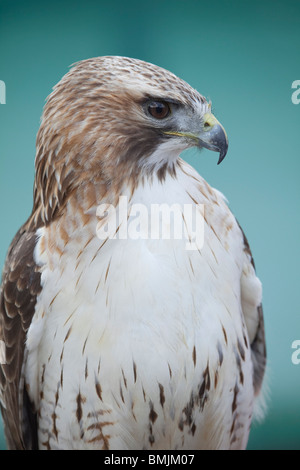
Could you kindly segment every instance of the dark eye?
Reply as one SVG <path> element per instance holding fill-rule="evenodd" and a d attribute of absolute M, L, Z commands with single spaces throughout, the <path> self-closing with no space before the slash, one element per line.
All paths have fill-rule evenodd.
<path fill-rule="evenodd" d="M 148 104 L 148 108 L 147 108 L 150 115 L 156 119 L 163 119 L 167 117 L 170 113 L 170 108 L 168 104 L 169 103 L 158 101 L 153 101 Z"/>

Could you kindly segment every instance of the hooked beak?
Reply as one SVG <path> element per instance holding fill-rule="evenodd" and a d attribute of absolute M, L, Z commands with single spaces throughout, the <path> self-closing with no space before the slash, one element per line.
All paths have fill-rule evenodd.
<path fill-rule="evenodd" d="M 212 113 L 206 113 L 204 116 L 204 121 L 203 130 L 199 136 L 198 135 L 199 146 L 215 151 L 219 152 L 219 157 L 218 164 L 220 164 L 226 156 L 228 148 L 228 140 L 226 132 L 222 125 L 219 122 Z"/>
<path fill-rule="evenodd" d="M 203 120 L 203 127 L 199 134 L 193 133 L 183 132 L 169 131 L 165 131 L 164 134 L 177 136 L 186 138 L 191 139 L 195 142 L 198 147 L 203 148 L 203 147 L 214 151 L 219 152 L 219 157 L 218 164 L 220 164 L 226 156 L 228 148 L 228 140 L 226 132 L 224 128 L 211 112 L 209 112 L 204 115 Z"/>

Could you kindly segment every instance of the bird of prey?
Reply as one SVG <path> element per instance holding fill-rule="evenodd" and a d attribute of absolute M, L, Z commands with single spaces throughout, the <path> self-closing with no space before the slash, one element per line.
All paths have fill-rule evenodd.
<path fill-rule="evenodd" d="M 45 105 L 37 138 L 33 211 L 11 243 L 4 266 L 0 298 L 0 338 L 2 349 L 0 376 L 0 400 L 8 449 L 98 449 L 109 450 L 136 449 L 244 449 L 247 443 L 255 399 L 260 393 L 266 361 L 261 284 L 257 277 L 247 239 L 220 192 L 212 188 L 180 155 L 184 149 L 195 146 L 219 152 L 219 163 L 225 157 L 228 145 L 225 130 L 211 112 L 211 104 L 193 88 L 169 71 L 140 60 L 114 56 L 86 59 L 74 65 L 54 88 Z M 149 210 L 155 205 L 203 207 L 203 242 L 192 249 L 187 248 L 187 237 L 137 236 L 118 236 L 124 223 L 134 219 L 130 209 L 137 205 Z M 114 235 L 99 236 L 99 230 L 107 221 L 109 211 L 97 211 L 104 203 L 118 211 L 122 195 L 128 201 L 127 216 L 118 222 Z M 189 227 L 182 209 L 181 220 Z"/>

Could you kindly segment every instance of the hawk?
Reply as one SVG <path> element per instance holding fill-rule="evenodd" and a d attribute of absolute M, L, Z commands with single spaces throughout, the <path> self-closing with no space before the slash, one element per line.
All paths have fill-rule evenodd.
<path fill-rule="evenodd" d="M 244 449 L 247 443 L 255 399 L 260 393 L 266 361 L 261 284 L 255 273 L 255 268 L 247 239 L 220 192 L 214 189 L 189 165 L 179 157 L 184 149 L 194 146 L 220 152 L 219 164 L 226 155 L 228 144 L 225 130 L 212 113 L 210 103 L 194 89 L 169 71 L 137 59 L 109 56 L 84 60 L 74 65 L 54 88 L 45 105 L 37 138 L 33 211 L 11 243 L 4 266 L 0 299 L 0 338 L 3 351 L 0 372 L 0 397 L 7 444 L 10 449 Z M 120 196 L 128 198 L 127 220 L 132 220 L 131 209 L 135 203 L 150 209 L 153 204 L 203 206 L 204 242 L 195 249 L 187 249 L 185 237 L 118 237 L 124 217 L 116 228 L 114 236 L 98 237 L 97 227 L 107 221 L 107 212 L 98 213 L 97 208 L 104 204 L 118 209 Z M 183 223 L 188 225 L 182 212 Z"/>

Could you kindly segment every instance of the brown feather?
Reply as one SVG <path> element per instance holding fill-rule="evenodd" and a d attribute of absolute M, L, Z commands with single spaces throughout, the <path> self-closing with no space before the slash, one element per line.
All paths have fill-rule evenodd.
<path fill-rule="evenodd" d="M 258 324 L 256 334 L 251 344 L 251 353 L 253 365 L 253 384 L 256 397 L 260 392 L 265 372 L 267 359 L 265 332 L 264 322 L 263 309 L 261 304 L 257 306 Z M 248 240 L 238 221 L 236 221 L 241 231 L 243 238 L 244 247 L 244 251 L 249 257 L 251 263 L 255 271 L 255 265 L 254 261 Z"/>
<path fill-rule="evenodd" d="M 34 313 L 36 298 L 41 289 L 39 271 L 33 260 L 33 252 L 36 241 L 35 233 L 26 233 L 23 227 L 15 237 L 10 247 L 3 272 L 0 296 L 0 339 L 5 342 L 6 350 L 6 363 L 0 365 L 0 384 L 5 405 L 1 407 L 8 447 L 12 449 L 18 449 L 35 448 L 37 440 L 36 428 L 23 425 L 30 422 L 33 426 L 35 419 L 23 382 L 22 369 L 26 334 Z"/>

